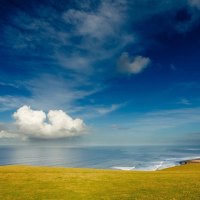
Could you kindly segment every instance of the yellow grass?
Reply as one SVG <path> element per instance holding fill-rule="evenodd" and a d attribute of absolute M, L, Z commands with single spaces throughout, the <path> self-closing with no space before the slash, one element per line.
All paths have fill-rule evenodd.
<path fill-rule="evenodd" d="M 97 199 L 132 200 L 196 200 L 200 199 L 200 164 L 189 164 L 160 171 L 152 172 L 121 171 L 109 170 L 81 169 L 69 169 L 65 168 L 43 167 L 21 166 L 0 166 L 0 200 L 51 200 L 55 199 L 64 200 L 96 200 Z"/>

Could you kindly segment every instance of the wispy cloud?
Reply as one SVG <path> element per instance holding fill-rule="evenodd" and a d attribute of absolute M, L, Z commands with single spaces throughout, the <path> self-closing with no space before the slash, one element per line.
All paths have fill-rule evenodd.
<path fill-rule="evenodd" d="M 182 98 L 178 103 L 177 101 L 178 104 L 187 105 L 191 105 L 192 104 L 188 99 L 184 98 Z"/>
<path fill-rule="evenodd" d="M 162 133 L 162 131 L 176 128 L 184 125 L 185 126 L 195 123 L 199 123 L 200 121 L 200 108 L 198 107 L 199 108 L 183 109 L 166 110 L 160 111 L 147 113 L 142 116 L 135 119 L 131 124 L 132 129 L 130 129 L 136 133 L 155 133 L 157 132 Z"/>
<path fill-rule="evenodd" d="M 121 25 L 124 19 L 123 12 L 125 9 L 126 3 L 121 1 L 101 1 L 100 6 L 95 10 L 97 11 L 87 12 L 82 10 L 78 10 L 72 9 L 69 10 L 63 14 L 63 17 L 66 22 L 71 24 L 73 25 L 75 30 L 74 30 L 77 35 L 88 36 L 92 38 L 100 39 L 101 40 L 106 37 L 115 35 L 115 31 L 119 29 L 120 23 Z"/>
<path fill-rule="evenodd" d="M 114 33 L 120 32 L 126 16 L 126 10 L 127 8 L 126 1 L 116 0 L 118 1 L 100 1 L 95 8 L 89 2 L 85 3 L 77 1 L 78 8 L 69 9 L 65 6 L 61 7 L 58 5 L 60 12 L 53 4 L 42 5 L 33 8 L 35 14 L 16 7 L 16 12 L 8 19 L 7 24 L 4 25 L 3 34 L 5 41 L 10 48 L 18 49 L 21 54 L 32 56 L 40 56 L 42 51 L 44 57 L 48 59 L 51 63 L 52 59 L 57 62 L 57 66 L 76 71 L 80 71 L 84 72 L 86 68 L 93 68 L 93 62 L 101 60 L 112 55 L 108 55 L 109 48 L 113 56 L 119 48 L 121 49 L 132 40 L 132 35 L 124 33 L 123 36 Z M 113 42 L 108 45 L 107 51 L 105 51 L 105 45 L 107 45 L 107 40 L 112 38 Z M 36 51 L 39 49 L 40 52 Z"/>
<path fill-rule="evenodd" d="M 173 64 L 171 64 L 170 67 L 173 71 L 176 71 L 177 69 L 175 65 Z"/>
<path fill-rule="evenodd" d="M 0 86 L 4 86 L 9 87 L 18 88 L 20 87 L 16 84 L 7 82 L 0 81 Z"/>
<path fill-rule="evenodd" d="M 198 0 L 188 0 L 188 3 L 192 6 L 196 7 L 200 9 L 200 1 Z"/>
<path fill-rule="evenodd" d="M 21 80 L 29 94 L 28 96 L 22 96 L 18 95 L 12 96 L 8 95 L 2 96 L 0 102 L 1 110 L 13 109 L 21 105 L 22 103 L 46 110 L 53 108 L 62 108 L 68 110 L 72 110 L 72 106 L 77 105 L 77 101 L 85 98 L 104 88 L 104 82 L 108 75 L 106 72 L 112 68 L 116 61 L 111 61 L 127 44 L 134 43 L 134 34 L 123 30 L 126 19 L 128 6 L 126 1 L 116 0 L 118 1 L 103 0 L 93 4 L 91 1 L 75 1 L 76 7 L 69 8 L 67 3 L 60 3 L 58 4 L 53 1 L 47 4 L 43 3 L 36 6 L 31 3 L 31 9 L 23 9 L 17 4 L 12 6 L 15 11 L 9 15 L 3 28 L 2 39 L 7 49 L 10 57 L 16 56 L 16 59 L 20 59 L 20 65 L 17 60 L 14 64 L 28 74 L 29 80 Z M 109 59 L 111 63 L 108 67 L 103 65 L 99 67 L 99 63 Z M 109 113 L 109 111 L 99 109 L 99 112 Z M 13 55 L 12 51 L 16 52 Z"/>
<path fill-rule="evenodd" d="M 99 112 L 100 115 L 104 115 L 115 111 L 122 107 L 124 104 L 112 104 L 111 106 L 107 107 L 103 106 L 105 107 L 95 107 L 94 110 L 96 110 L 98 114 Z"/>
<path fill-rule="evenodd" d="M 93 85 L 84 78 L 82 80 L 80 76 L 76 77 L 69 77 L 66 80 L 62 77 L 46 74 L 25 82 L 24 81 L 23 86 L 30 95 L 29 96 L 17 95 L 13 96 L 9 95 L 0 96 L 0 111 L 4 111 L 11 110 L 15 109 L 23 105 L 29 105 L 35 108 L 40 109 L 46 110 L 53 109 L 60 109 L 71 110 L 75 109 L 78 105 L 78 101 L 87 97 L 103 89 L 103 84 L 101 87 L 97 85 L 93 84 Z M 70 80 L 76 78 L 76 82 Z"/>
<path fill-rule="evenodd" d="M 69 112 L 73 114 L 77 114 L 83 118 L 88 120 L 88 119 L 101 117 L 107 115 L 120 109 L 127 104 L 126 102 L 124 103 L 115 104 L 107 105 L 101 105 L 95 104 L 84 106 L 80 106 L 75 109 L 70 110 Z"/>
<path fill-rule="evenodd" d="M 24 97 L 18 96 L 14 96 L 7 95 L 3 96 L 0 96 L 0 112 L 5 111 L 16 109 L 18 107 L 19 107 L 27 101 L 28 100 Z"/>

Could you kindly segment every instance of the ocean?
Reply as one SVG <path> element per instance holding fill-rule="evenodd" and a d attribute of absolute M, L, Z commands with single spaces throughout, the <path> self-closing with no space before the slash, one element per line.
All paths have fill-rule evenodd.
<path fill-rule="evenodd" d="M 60 147 L 56 146 L 18 145 L 8 146 L 10 145 L 0 145 L 0 165 L 26 165 L 49 166 L 59 166 L 73 168 L 91 168 L 106 169 L 135 170 L 139 170 L 152 171 L 166 168 L 178 165 L 180 161 L 189 159 L 200 158 L 200 146 L 101 146 L 79 147 Z"/>

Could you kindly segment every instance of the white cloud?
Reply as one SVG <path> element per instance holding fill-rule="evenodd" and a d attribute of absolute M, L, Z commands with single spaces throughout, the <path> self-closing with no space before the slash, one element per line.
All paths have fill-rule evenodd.
<path fill-rule="evenodd" d="M 118 68 L 120 72 L 130 74 L 136 74 L 141 73 L 144 69 L 148 67 L 151 61 L 150 58 L 141 56 L 135 56 L 133 59 L 128 56 L 130 55 L 126 52 L 125 52 L 123 53 L 122 53 L 119 59 L 118 64 Z"/>
<path fill-rule="evenodd" d="M 75 119 L 72 118 L 62 110 L 51 110 L 46 114 L 44 111 L 40 110 L 33 110 L 29 107 L 25 105 L 18 109 L 13 115 L 13 116 L 15 120 L 16 129 L 14 134 L 11 134 L 4 130 L 1 130 L 1 137 L 13 137 L 17 134 L 19 137 L 24 138 L 37 138 L 50 139 L 63 138 L 72 136 L 76 136 L 84 134 L 86 130 L 86 126 L 83 121 L 84 120 L 78 119 L 79 118 Z"/>
<path fill-rule="evenodd" d="M 0 138 L 14 138 L 18 137 L 16 134 L 9 132 L 5 130 L 0 130 Z"/>

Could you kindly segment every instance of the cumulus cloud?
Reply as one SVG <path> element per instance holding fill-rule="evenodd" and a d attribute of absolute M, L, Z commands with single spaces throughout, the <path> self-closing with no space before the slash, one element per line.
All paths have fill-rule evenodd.
<path fill-rule="evenodd" d="M 77 136 L 85 133 L 86 129 L 86 125 L 84 124 L 83 120 L 79 119 L 74 119 L 72 118 L 62 110 L 51 110 L 46 114 L 44 111 L 40 110 L 33 110 L 29 107 L 25 105 L 24 105 L 16 111 L 13 115 L 13 117 L 15 120 L 14 124 L 16 125 L 16 129 L 13 133 L 9 133 L 9 132 L 5 130 L 1 130 L 0 133 L 0 137 L 16 137 L 16 134 L 18 137 L 27 138 L 37 138 L 50 139 L 63 138 L 73 136 Z"/>
<path fill-rule="evenodd" d="M 150 58 L 141 56 L 136 56 L 132 59 L 127 52 L 123 52 L 120 57 L 118 63 L 118 68 L 120 72 L 130 74 L 136 74 L 141 73 L 144 69 L 148 67 L 151 61 Z"/>

